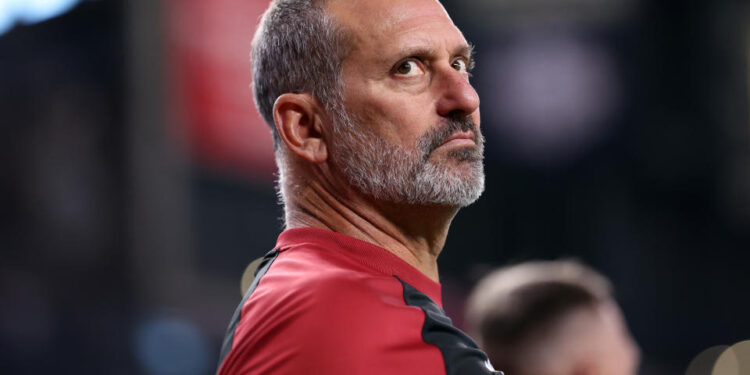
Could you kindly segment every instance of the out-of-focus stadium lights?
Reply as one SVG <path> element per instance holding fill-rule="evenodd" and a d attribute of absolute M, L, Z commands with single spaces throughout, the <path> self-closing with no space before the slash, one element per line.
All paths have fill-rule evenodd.
<path fill-rule="evenodd" d="M 482 58 L 493 68 L 488 77 L 479 77 L 485 82 L 484 87 L 494 93 L 486 98 L 491 106 L 483 113 L 493 125 L 489 130 L 496 132 L 500 139 L 508 140 L 502 152 L 537 165 L 563 164 L 580 156 L 611 134 L 613 124 L 612 119 L 621 106 L 622 84 L 614 59 L 607 50 L 574 35 L 558 31 L 554 34 L 547 32 L 517 34 L 505 47 Z"/>
<path fill-rule="evenodd" d="M 750 340 L 745 340 L 737 343 L 731 346 L 724 345 L 716 346 L 706 349 L 693 359 L 686 370 L 686 375 L 744 375 L 750 373 Z"/>
<path fill-rule="evenodd" d="M 44 21 L 62 14 L 72 9 L 78 3 L 82 0 L 0 0 L 0 36 L 8 31 L 18 23 L 26 24 L 30 24 Z"/>

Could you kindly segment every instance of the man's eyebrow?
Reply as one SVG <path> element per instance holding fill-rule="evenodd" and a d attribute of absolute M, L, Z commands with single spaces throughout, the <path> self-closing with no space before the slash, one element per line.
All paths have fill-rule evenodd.
<path fill-rule="evenodd" d="M 437 50 L 434 48 L 426 46 L 408 46 L 400 49 L 399 48 L 398 55 L 399 58 L 410 57 L 414 56 L 419 57 L 433 56 L 437 55 Z"/>
<path fill-rule="evenodd" d="M 475 51 L 474 46 L 472 43 L 468 43 L 464 45 L 460 47 L 459 47 L 457 51 L 455 51 L 454 55 L 460 55 L 464 56 L 470 60 L 473 60 Z"/>
<path fill-rule="evenodd" d="M 415 56 L 418 57 L 429 57 L 438 55 L 437 49 L 427 46 L 407 46 L 399 50 L 397 54 L 400 58 Z M 461 56 L 465 57 L 469 60 L 473 60 L 474 51 L 474 47 L 471 43 L 467 43 L 455 48 L 452 52 L 451 56 Z"/>

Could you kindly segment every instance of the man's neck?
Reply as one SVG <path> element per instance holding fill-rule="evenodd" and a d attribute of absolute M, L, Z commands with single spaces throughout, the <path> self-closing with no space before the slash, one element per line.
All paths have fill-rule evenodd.
<path fill-rule="evenodd" d="M 341 193 L 315 182 L 295 192 L 286 202 L 286 219 L 288 228 L 311 227 L 326 229 L 353 237 L 379 246 L 391 252 L 435 281 L 439 281 L 437 263 L 437 258 L 444 245 L 450 224 L 458 208 L 441 206 L 418 206 L 375 201 L 353 191 Z"/>

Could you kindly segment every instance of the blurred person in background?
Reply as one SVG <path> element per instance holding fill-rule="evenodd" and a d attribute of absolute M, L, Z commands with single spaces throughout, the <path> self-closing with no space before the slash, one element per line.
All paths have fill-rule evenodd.
<path fill-rule="evenodd" d="M 221 354 L 219 374 L 496 374 L 486 357 L 469 337 L 454 327 L 442 309 L 437 264 L 451 221 L 459 209 L 476 201 L 484 190 L 483 139 L 479 129 L 479 97 L 469 82 L 473 50 L 437 0 L 327 0 L 274 0 L 264 15 L 253 42 L 253 86 L 257 108 L 272 129 L 279 172 L 279 195 L 284 205 L 286 230 L 278 237 L 277 248 L 266 255 L 230 325 Z"/>
<path fill-rule="evenodd" d="M 492 363 L 510 374 L 517 375 L 632 375 L 637 373 L 639 361 L 639 349 L 628 331 L 622 314 L 613 297 L 610 283 L 603 275 L 575 261 L 540 261 L 524 263 L 494 271 L 479 282 L 468 299 L 466 315 L 468 331 L 488 354 Z"/>

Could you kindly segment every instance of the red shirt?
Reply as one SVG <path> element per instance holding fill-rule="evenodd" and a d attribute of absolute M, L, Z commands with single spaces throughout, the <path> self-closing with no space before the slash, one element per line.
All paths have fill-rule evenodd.
<path fill-rule="evenodd" d="M 276 249 L 267 255 L 230 326 L 222 353 L 219 375 L 258 374 L 494 374 L 485 356 L 468 337 L 453 327 L 441 308 L 441 286 L 384 248 L 337 233 L 313 228 L 298 228 L 285 231 L 279 237 Z"/>

